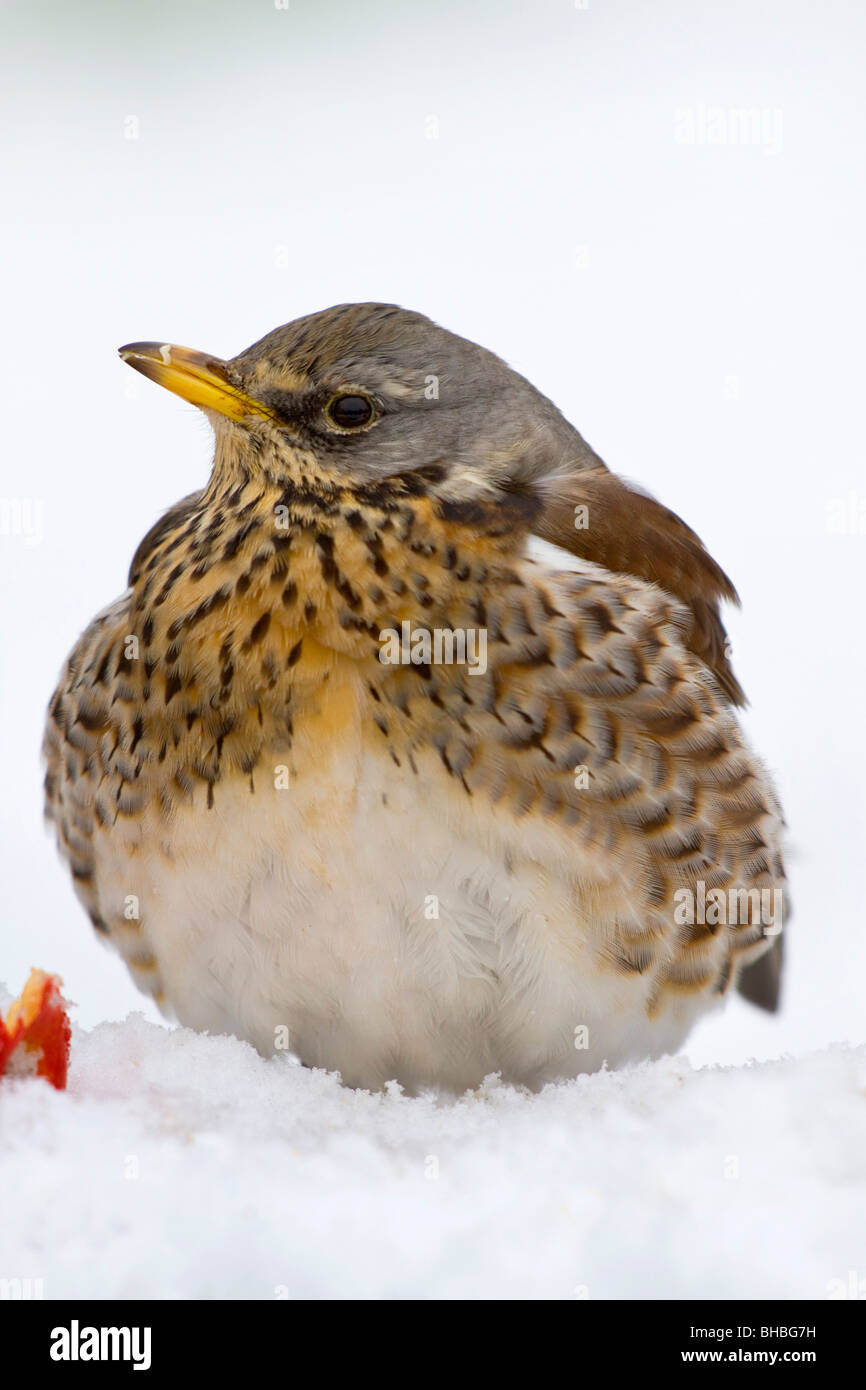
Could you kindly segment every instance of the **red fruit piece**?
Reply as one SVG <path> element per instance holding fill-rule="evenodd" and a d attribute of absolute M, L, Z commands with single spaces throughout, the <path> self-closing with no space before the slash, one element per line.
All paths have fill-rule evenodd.
<path fill-rule="evenodd" d="M 11 1005 L 5 1021 L 0 1017 L 0 1076 L 40 1075 L 58 1089 L 65 1089 L 71 1037 L 71 1029 L 66 1004 L 61 992 L 62 981 L 60 977 L 33 969 L 19 999 Z"/>

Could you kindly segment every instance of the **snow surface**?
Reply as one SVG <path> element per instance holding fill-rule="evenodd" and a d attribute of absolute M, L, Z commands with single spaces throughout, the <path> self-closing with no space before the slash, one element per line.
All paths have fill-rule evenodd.
<path fill-rule="evenodd" d="M 382 1095 L 349 1090 L 332 1074 L 307 1070 L 286 1056 L 263 1060 L 244 1042 L 156 1025 L 133 1015 L 86 1031 L 75 1028 L 68 1092 L 58 1093 L 41 1080 L 6 1081 L 0 1091 L 0 1277 L 42 1280 L 45 1298 L 85 1297 L 312 1298 L 827 1298 L 866 1274 L 866 1048 L 833 1047 L 800 1059 L 696 1070 L 683 1057 L 587 1076 L 530 1095 L 491 1078 L 471 1096 L 407 1098 L 395 1084 Z"/>

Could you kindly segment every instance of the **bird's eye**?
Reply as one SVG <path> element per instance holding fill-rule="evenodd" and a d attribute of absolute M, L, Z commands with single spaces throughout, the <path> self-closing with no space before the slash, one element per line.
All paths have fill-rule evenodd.
<path fill-rule="evenodd" d="M 335 396 L 328 403 L 325 409 L 325 413 L 329 420 L 342 430 L 360 429 L 372 421 L 376 413 L 373 402 L 366 396 L 358 393 L 348 393 Z"/>

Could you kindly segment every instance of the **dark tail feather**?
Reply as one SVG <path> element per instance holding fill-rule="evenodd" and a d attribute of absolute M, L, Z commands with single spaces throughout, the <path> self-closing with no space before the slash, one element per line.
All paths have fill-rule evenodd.
<path fill-rule="evenodd" d="M 784 952 L 782 935 L 780 935 L 775 938 L 771 947 L 765 954 L 747 966 L 740 975 L 737 987 L 740 994 L 750 1002 L 769 1012 L 777 1012 L 780 1003 L 781 985 Z"/>

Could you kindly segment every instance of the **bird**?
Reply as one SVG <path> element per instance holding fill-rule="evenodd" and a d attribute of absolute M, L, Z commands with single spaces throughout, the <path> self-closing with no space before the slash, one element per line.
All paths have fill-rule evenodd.
<path fill-rule="evenodd" d="M 136 548 L 124 594 L 95 617 L 73 649 L 49 706 L 44 746 L 46 814 L 96 933 L 120 953 L 137 986 L 183 1026 L 242 1039 L 267 1058 L 284 1053 L 353 1087 L 465 1093 L 492 1075 L 532 1091 L 548 1083 L 677 1051 L 696 1021 L 737 989 L 766 1010 L 778 1007 L 785 900 L 782 810 L 770 774 L 748 745 L 737 715 L 746 698 L 733 671 L 720 603 L 738 601 L 732 583 L 688 525 L 649 493 L 612 471 L 550 400 L 491 351 L 395 304 L 340 304 L 277 328 L 230 360 L 156 341 L 121 347 L 123 362 L 203 411 L 216 437 L 210 480 L 167 510 Z"/>

